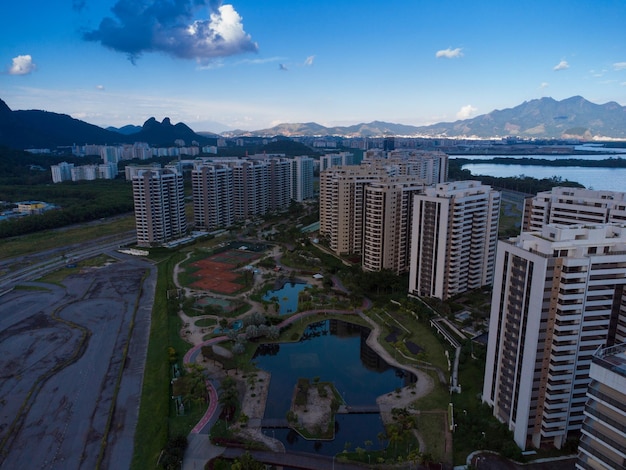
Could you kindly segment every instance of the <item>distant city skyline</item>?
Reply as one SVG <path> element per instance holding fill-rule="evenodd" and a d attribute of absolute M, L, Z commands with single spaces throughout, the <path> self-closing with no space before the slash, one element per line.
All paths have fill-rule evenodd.
<path fill-rule="evenodd" d="M 102 127 L 140 125 L 150 117 L 187 123 L 194 131 L 257 130 L 288 122 L 315 122 L 328 126 L 357 124 L 376 120 L 413 125 L 424 125 L 465 119 L 546 96 L 559 100 L 578 95 L 598 104 L 614 101 L 626 106 L 626 43 L 622 25 L 626 17 L 626 2 L 619 0 L 530 1 L 522 2 L 399 1 L 379 2 L 364 0 L 298 2 L 279 0 L 272 2 L 201 0 L 68 0 L 64 2 L 11 2 L 3 6 L 0 18 L 0 96 L 13 110 L 40 109 L 68 115 Z"/>

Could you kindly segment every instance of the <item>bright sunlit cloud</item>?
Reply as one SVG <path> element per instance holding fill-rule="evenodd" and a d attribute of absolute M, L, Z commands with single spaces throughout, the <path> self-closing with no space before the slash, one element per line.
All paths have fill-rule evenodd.
<path fill-rule="evenodd" d="M 449 59 L 458 58 L 463 57 L 462 48 L 456 48 L 454 49 L 448 48 L 443 50 L 439 50 L 435 53 L 436 58 L 445 58 Z"/>
<path fill-rule="evenodd" d="M 20 55 L 12 58 L 12 65 L 9 67 L 8 72 L 11 75 L 26 75 L 32 73 L 36 69 L 36 65 L 33 61 L 31 55 Z"/>
<path fill-rule="evenodd" d="M 247 52 L 257 52 L 258 46 L 244 30 L 241 17 L 231 5 L 221 5 L 221 1 L 209 0 L 179 0 L 175 2 L 169 2 L 157 0 L 140 1 L 132 0 L 118 0 L 112 9 L 113 17 L 104 17 L 97 29 L 86 32 L 83 36 L 84 40 L 97 42 L 116 51 L 126 53 L 133 64 L 144 53 L 161 52 L 176 58 L 191 59 L 204 63 L 216 58 L 231 56 Z M 209 18 L 202 20 L 194 20 L 194 15 L 204 7 L 208 10 Z"/>
<path fill-rule="evenodd" d="M 466 105 L 461 108 L 456 114 L 457 119 L 467 119 L 471 117 L 477 112 L 477 108 L 476 108 L 471 105 Z"/>
<path fill-rule="evenodd" d="M 559 71 L 568 69 L 570 66 L 567 61 L 563 60 L 562 60 L 552 69 L 555 71 Z"/>
<path fill-rule="evenodd" d="M 617 62 L 613 64 L 613 66 L 614 70 L 618 71 L 626 69 L 626 62 Z"/>

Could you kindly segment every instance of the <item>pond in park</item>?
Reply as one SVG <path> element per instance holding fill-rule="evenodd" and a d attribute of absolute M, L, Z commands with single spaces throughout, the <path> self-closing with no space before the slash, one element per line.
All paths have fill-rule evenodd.
<path fill-rule="evenodd" d="M 333 383 L 347 405 L 353 407 L 371 407 L 376 404 L 377 397 L 416 381 L 415 375 L 390 366 L 373 350 L 366 343 L 370 329 L 341 320 L 326 320 L 308 325 L 299 343 L 266 344 L 259 347 L 253 360 L 259 368 L 272 373 L 264 419 L 284 419 L 290 407 L 292 394 L 298 378 L 318 379 Z M 351 444 L 350 450 L 368 447 L 373 450 L 382 448 L 386 443 L 378 441 L 378 434 L 385 431 L 379 413 L 366 414 L 341 414 L 336 416 L 335 439 L 331 441 L 321 441 L 307 440 L 287 428 L 264 429 L 265 433 L 281 440 L 289 451 L 300 451 L 333 455 L 344 450 L 347 442 Z M 372 441 L 366 447 L 366 441 Z"/>
<path fill-rule="evenodd" d="M 268 290 L 262 300 L 271 301 L 276 301 L 279 305 L 279 315 L 285 315 L 295 313 L 298 308 L 298 301 L 299 293 L 311 285 L 305 283 L 291 282 L 286 282 L 281 289 L 273 290 Z"/>

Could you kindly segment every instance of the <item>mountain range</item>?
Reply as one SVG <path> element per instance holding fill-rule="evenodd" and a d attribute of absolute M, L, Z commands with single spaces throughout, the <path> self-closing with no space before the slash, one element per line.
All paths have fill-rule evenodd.
<path fill-rule="evenodd" d="M 452 138 L 475 137 L 479 138 L 516 137 L 550 139 L 572 138 L 585 139 L 626 139 L 626 107 L 613 102 L 600 105 L 592 103 L 579 95 L 559 101 L 549 98 L 537 99 L 525 102 L 513 108 L 498 110 L 469 119 L 441 123 L 425 126 L 413 126 L 376 121 L 343 127 L 325 127 L 315 123 L 280 124 L 272 128 L 255 131 L 234 131 L 228 134 L 232 136 L 256 135 L 267 136 L 281 135 L 288 136 L 320 136 L 331 135 L 349 137 L 367 137 L 394 136 Z"/>
<path fill-rule="evenodd" d="M 196 133 L 184 123 L 172 124 L 169 118 L 165 118 L 160 123 L 153 117 L 147 120 L 142 127 L 128 126 L 118 130 L 113 128 L 105 129 L 71 117 L 67 115 L 39 110 L 12 111 L 5 102 L 0 99 L 0 145 L 18 149 L 35 148 L 54 148 L 79 144 L 109 145 L 139 142 L 146 142 L 153 146 L 172 146 L 176 140 L 182 140 L 188 145 L 195 141 L 202 145 L 215 145 L 218 135 L 201 135 Z"/>
<path fill-rule="evenodd" d="M 286 137 L 305 136 L 371 137 L 394 136 L 452 138 L 474 137 L 478 138 L 519 137 L 545 139 L 575 138 L 584 140 L 599 139 L 626 139 L 626 108 L 613 101 L 600 105 L 591 103 L 579 95 L 559 101 L 547 97 L 525 102 L 513 108 L 498 110 L 469 119 L 439 123 L 427 126 L 414 126 L 377 121 L 342 127 L 326 127 L 313 122 L 281 124 L 272 128 L 253 131 L 232 131 L 221 134 L 225 137 L 254 136 L 272 137 L 281 135 Z M 183 140 L 188 145 L 195 141 L 202 145 L 214 144 L 220 135 L 211 133 L 196 133 L 184 123 L 172 124 L 167 117 L 160 123 L 154 118 L 148 119 L 141 127 L 130 125 L 119 128 L 102 128 L 73 118 L 67 115 L 38 110 L 13 111 L 0 98 L 0 145 L 19 149 L 30 148 L 53 148 L 75 144 L 112 144 L 146 142 L 153 146 L 172 146 L 176 140 Z"/>

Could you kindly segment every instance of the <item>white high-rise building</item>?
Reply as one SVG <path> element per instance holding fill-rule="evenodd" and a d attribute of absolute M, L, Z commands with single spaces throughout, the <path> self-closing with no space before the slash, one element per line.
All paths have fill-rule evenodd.
<path fill-rule="evenodd" d="M 313 159 L 307 156 L 296 156 L 291 161 L 292 182 L 291 185 L 291 198 L 297 202 L 301 202 L 314 197 L 313 183 L 314 169 L 314 163 Z"/>
<path fill-rule="evenodd" d="M 51 165 L 51 171 L 53 183 L 57 183 L 65 181 L 68 181 L 72 179 L 72 169 L 75 165 L 72 163 L 62 162 L 56 165 Z"/>
<path fill-rule="evenodd" d="M 582 426 L 590 378 L 590 365 L 597 348 L 624 342 L 626 337 L 626 224 L 586 225 L 545 225 L 540 232 L 524 232 L 514 239 L 499 242 L 493 288 L 487 355 L 482 400 L 493 407 L 493 414 L 511 429 L 516 443 L 523 449 L 531 446 L 537 448 L 545 444 L 561 448 L 568 439 L 578 437 Z"/>
<path fill-rule="evenodd" d="M 320 171 L 323 171 L 332 167 L 354 165 L 354 154 L 347 152 L 341 152 L 339 153 L 327 154 L 320 157 Z"/>
<path fill-rule="evenodd" d="M 412 247 L 409 286 L 409 293 L 420 296 L 435 297 L 444 300 L 457 294 L 491 284 L 493 279 L 500 203 L 500 193 L 477 181 L 461 181 L 450 183 L 445 183 L 426 188 L 423 194 L 414 195 L 412 229 Z"/>
<path fill-rule="evenodd" d="M 160 245 L 185 235 L 187 228 L 183 181 L 183 176 L 174 167 L 167 167 L 162 169 L 140 170 L 132 179 L 137 237 L 138 246 L 149 246 Z"/>
<path fill-rule="evenodd" d="M 626 222 L 626 193 L 613 191 L 599 190 L 592 190 L 581 188 L 556 187 L 549 191 L 541 192 L 531 198 L 526 199 L 524 213 L 522 231 L 531 231 L 540 230 L 545 224 L 569 224 L 588 223 L 593 224 L 615 222 Z"/>

